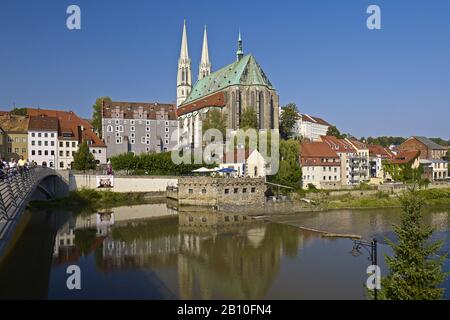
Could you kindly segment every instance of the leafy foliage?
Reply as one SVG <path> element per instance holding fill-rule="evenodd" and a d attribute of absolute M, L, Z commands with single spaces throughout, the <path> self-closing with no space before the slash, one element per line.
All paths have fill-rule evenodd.
<path fill-rule="evenodd" d="M 15 109 L 11 110 L 10 114 L 15 115 L 22 116 L 26 116 L 27 114 L 27 108 L 13 108 Z"/>
<path fill-rule="evenodd" d="M 327 135 L 328 136 L 333 136 L 339 139 L 343 139 L 347 137 L 347 135 L 341 133 L 336 126 L 331 126 L 328 128 Z"/>
<path fill-rule="evenodd" d="M 248 107 L 243 113 L 240 119 L 240 128 L 245 129 L 251 128 L 254 129 L 258 129 L 258 121 L 257 114 L 254 108 L 252 107 Z"/>
<path fill-rule="evenodd" d="M 164 153 L 156 153 L 142 154 L 137 156 L 131 153 L 127 153 L 112 157 L 111 159 L 111 163 L 115 171 L 124 170 L 128 173 L 134 174 L 161 175 L 183 175 L 191 173 L 194 170 L 207 165 L 203 164 L 194 164 L 193 158 L 190 164 L 174 164 L 171 157 L 171 152 L 166 152 Z"/>
<path fill-rule="evenodd" d="M 207 130 L 212 129 L 216 129 L 220 131 L 225 139 L 226 135 L 226 123 L 227 119 L 225 115 L 218 109 L 214 109 L 209 111 L 206 115 L 206 119 L 202 121 L 202 127 L 203 135 Z"/>
<path fill-rule="evenodd" d="M 79 147 L 78 151 L 74 154 L 74 162 L 72 166 L 73 169 L 83 171 L 96 169 L 96 161 L 94 156 L 90 151 L 87 142 L 83 142 Z"/>
<path fill-rule="evenodd" d="M 98 134 L 101 139 L 102 135 L 102 106 L 103 102 L 111 102 L 111 99 L 108 97 L 100 97 L 102 98 L 98 98 L 92 108 L 93 108 L 92 121 L 92 125 L 94 129 Z"/>
<path fill-rule="evenodd" d="M 298 157 L 300 148 L 299 142 L 295 140 L 280 140 L 280 157 L 279 170 L 277 174 L 270 177 L 270 181 L 295 188 L 299 188 L 301 180 L 302 175 L 302 171 L 298 161 Z"/>
<path fill-rule="evenodd" d="M 283 107 L 282 108 L 282 112 L 280 116 L 280 132 L 283 139 L 288 139 L 292 137 L 292 132 L 295 124 L 297 120 L 301 119 L 300 118 L 297 107 L 295 103 L 290 103 Z"/>
<path fill-rule="evenodd" d="M 439 287 L 448 275 L 441 270 L 446 257 L 437 255 L 442 245 L 442 241 L 431 242 L 430 239 L 434 231 L 432 227 L 427 226 L 422 223 L 422 209 L 424 205 L 424 200 L 413 188 L 410 192 L 401 197 L 401 201 L 403 209 L 400 225 L 394 226 L 394 230 L 398 239 L 398 243 L 388 240 L 388 244 L 392 247 L 394 253 L 393 257 L 385 256 L 390 272 L 388 276 L 382 280 L 382 290 L 380 293 L 380 299 L 399 300 L 430 300 L 441 299 L 443 296 L 443 289 Z"/>
<path fill-rule="evenodd" d="M 368 137 L 367 139 L 367 143 L 370 144 L 375 144 L 380 145 L 384 147 L 387 147 L 391 145 L 399 145 L 403 143 L 406 139 L 402 137 L 382 136 L 380 137 Z"/>

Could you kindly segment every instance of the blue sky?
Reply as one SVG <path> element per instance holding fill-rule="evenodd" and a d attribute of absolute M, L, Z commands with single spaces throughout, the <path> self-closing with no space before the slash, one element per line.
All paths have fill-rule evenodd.
<path fill-rule="evenodd" d="M 242 31 L 245 52 L 254 55 L 279 93 L 281 103 L 296 102 L 302 112 L 322 117 L 345 131 L 357 136 L 400 135 L 422 135 L 450 139 L 450 1 L 362 0 L 242 1 L 218 1 L 70 0 L 0 0 L 0 109 L 9 109 L 13 105 L 70 109 L 88 118 L 91 113 L 91 107 L 97 97 L 110 95 L 113 100 L 175 102 L 176 75 L 183 19 L 187 18 L 189 49 L 192 61 L 193 75 L 197 75 L 200 57 L 203 25 L 207 23 L 211 58 L 214 70 L 234 61 L 238 28 Z M 380 5 L 382 12 L 382 31 L 369 31 L 366 26 L 366 9 L 371 4 Z M 79 5 L 82 12 L 82 31 L 69 31 L 66 27 L 66 9 L 71 4 Z"/>

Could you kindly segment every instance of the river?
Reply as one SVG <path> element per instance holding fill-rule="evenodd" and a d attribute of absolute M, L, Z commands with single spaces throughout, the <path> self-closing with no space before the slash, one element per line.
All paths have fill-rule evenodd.
<path fill-rule="evenodd" d="M 399 209 L 367 210 L 342 210 L 277 217 L 278 222 L 252 221 L 248 220 L 217 225 L 213 213 L 177 213 L 163 203 L 101 210 L 100 214 L 76 214 L 63 210 L 50 210 L 28 213 L 29 222 L 11 253 L 0 263 L 0 299 L 22 298 L 31 299 L 366 299 L 364 285 L 367 278 L 366 269 L 370 264 L 368 252 L 362 250 L 359 256 L 352 255 L 353 242 L 348 239 L 324 238 L 319 233 L 303 230 L 298 226 L 332 232 L 359 234 L 365 239 L 376 237 L 379 241 L 379 263 L 383 276 L 387 273 L 383 255 L 392 253 L 384 242 L 385 238 L 394 239 L 392 224 L 399 222 Z M 443 253 L 448 253 L 450 248 L 450 210 L 427 210 L 424 214 L 424 222 L 437 228 L 433 238 L 444 240 Z M 81 273 L 81 290 L 67 289 L 67 268 L 72 265 L 79 266 Z M 443 284 L 446 289 L 445 299 L 450 299 L 450 279 Z M 450 260 L 446 259 L 444 270 L 450 271 Z"/>

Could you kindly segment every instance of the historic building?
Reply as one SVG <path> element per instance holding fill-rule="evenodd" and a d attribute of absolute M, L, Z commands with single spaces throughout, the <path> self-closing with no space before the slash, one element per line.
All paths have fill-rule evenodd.
<path fill-rule="evenodd" d="M 20 116 L 12 115 L 9 113 L 4 113 L 0 115 L 0 126 L 2 130 L 3 134 L 0 135 L 0 139 L 2 139 L 2 143 L 0 143 L 0 148 L 2 148 L 3 152 L 0 151 L 1 156 L 9 161 L 9 160 L 13 158 L 17 160 L 22 156 L 26 159 L 28 159 L 28 132 L 27 134 L 29 119 L 27 116 Z"/>
<path fill-rule="evenodd" d="M 102 108 L 102 126 L 103 138 L 107 146 L 107 153 L 108 157 L 129 152 L 136 154 L 154 152 L 161 152 L 170 151 L 177 143 L 177 127 L 176 106 L 172 104 L 148 103 L 118 102 L 110 102 L 104 101 Z"/>
<path fill-rule="evenodd" d="M 322 139 L 319 137 L 327 135 L 328 130 L 331 125 L 323 119 L 305 114 L 298 113 L 299 118 L 296 122 L 293 129 L 294 136 L 299 137 L 313 141 L 319 141 Z"/>
<path fill-rule="evenodd" d="M 278 121 L 279 99 L 277 92 L 252 54 L 244 55 L 242 38 L 239 33 L 237 56 L 236 61 L 214 72 L 211 72 L 211 63 L 209 58 L 207 34 L 205 27 L 201 62 L 199 68 L 199 78 L 192 87 L 192 74 L 186 34 L 186 26 L 184 23 L 180 58 L 178 67 L 177 96 L 178 116 L 180 131 L 180 139 L 189 139 L 181 142 L 197 146 L 201 140 L 202 121 L 206 118 L 209 111 L 213 109 L 220 110 L 226 120 L 226 129 L 237 130 L 240 126 L 240 117 L 247 108 L 253 108 L 257 116 L 260 129 L 278 129 Z"/>
<path fill-rule="evenodd" d="M 57 117 L 50 117 L 43 115 L 37 116 L 30 116 L 28 127 L 28 140 L 29 160 L 35 162 L 39 165 L 55 168 L 55 164 L 57 163 L 57 154 L 58 132 L 59 125 Z"/>
<path fill-rule="evenodd" d="M 417 136 L 413 136 L 408 139 L 404 142 L 398 147 L 399 151 L 420 151 L 420 159 L 435 160 L 441 160 L 446 155 L 448 148 L 441 146 L 433 141 L 425 137 Z"/>

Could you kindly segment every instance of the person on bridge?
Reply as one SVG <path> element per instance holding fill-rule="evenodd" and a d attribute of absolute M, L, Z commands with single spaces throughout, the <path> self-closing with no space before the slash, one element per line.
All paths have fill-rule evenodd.
<path fill-rule="evenodd" d="M 20 158 L 17 164 L 19 172 L 19 173 L 23 173 L 26 168 L 27 162 L 22 155 L 21 157 L 20 155 Z"/>

